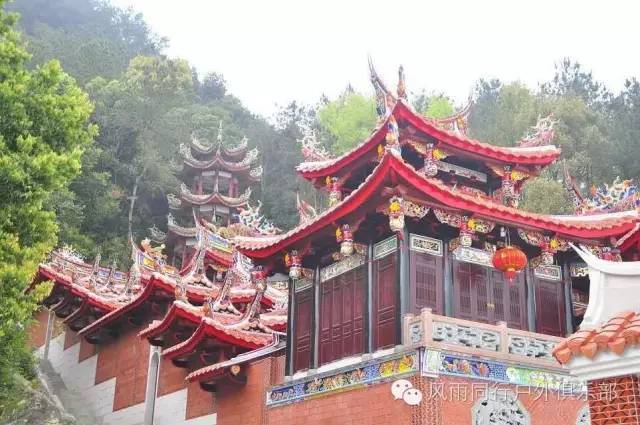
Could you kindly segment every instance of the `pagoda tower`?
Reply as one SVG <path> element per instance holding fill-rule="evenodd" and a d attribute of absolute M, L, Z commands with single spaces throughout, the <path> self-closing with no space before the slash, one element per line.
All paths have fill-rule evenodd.
<path fill-rule="evenodd" d="M 248 141 L 246 137 L 233 147 L 227 147 L 223 141 L 222 122 L 220 125 L 216 141 L 212 144 L 203 143 L 193 132 L 190 144 L 181 144 L 179 149 L 183 160 L 180 191 L 178 196 L 171 194 L 167 196 L 170 211 L 167 218 L 167 227 L 168 231 L 166 236 L 167 254 L 172 265 L 183 266 L 193 250 L 197 235 L 196 220 L 214 230 L 230 226 L 238 221 L 238 213 L 247 208 L 252 191 L 251 186 L 261 180 L 262 168 L 258 163 L 258 152 L 256 148 L 248 150 Z"/>

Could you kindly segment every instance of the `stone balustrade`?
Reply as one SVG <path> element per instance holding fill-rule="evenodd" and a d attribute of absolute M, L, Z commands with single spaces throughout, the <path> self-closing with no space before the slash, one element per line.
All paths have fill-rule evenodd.
<path fill-rule="evenodd" d="M 404 324 L 404 345 L 410 347 L 424 347 L 444 351 L 452 351 L 460 353 L 493 358 L 499 360 L 548 368 L 562 369 L 551 354 L 554 347 L 560 342 L 562 338 L 509 328 L 505 322 L 492 325 L 433 314 L 430 309 L 423 309 L 420 315 L 406 314 Z"/>

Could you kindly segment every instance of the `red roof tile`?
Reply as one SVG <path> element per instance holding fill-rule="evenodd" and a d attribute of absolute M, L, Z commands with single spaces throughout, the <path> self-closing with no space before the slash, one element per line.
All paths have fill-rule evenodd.
<path fill-rule="evenodd" d="M 237 237 L 233 240 L 239 250 L 249 257 L 258 258 L 266 258 L 326 226 L 331 226 L 336 221 L 356 210 L 366 200 L 380 193 L 379 188 L 386 180 L 388 175 L 393 172 L 407 183 L 438 203 L 452 208 L 471 212 L 481 217 L 496 221 L 507 225 L 512 224 L 531 229 L 556 232 L 570 239 L 595 239 L 621 235 L 635 227 L 639 214 L 635 211 L 587 216 L 560 216 L 536 214 L 509 207 L 453 189 L 436 179 L 427 178 L 399 158 L 390 153 L 386 153 L 381 162 L 359 187 L 352 192 L 339 203 L 323 212 L 312 221 L 303 224 L 281 235 L 266 237 Z"/>
<path fill-rule="evenodd" d="M 435 122 L 415 113 L 404 101 L 399 100 L 391 113 L 400 122 L 407 122 L 424 133 L 440 141 L 444 147 L 448 147 L 480 156 L 488 160 L 510 164 L 518 164 L 536 166 L 546 166 L 556 160 L 562 151 L 553 145 L 526 148 L 518 147 L 502 147 L 478 141 L 457 133 L 448 131 L 438 127 Z M 323 177 L 334 173 L 368 153 L 373 151 L 378 144 L 382 142 L 387 130 L 387 119 L 377 126 L 368 138 L 350 151 L 338 157 L 321 161 L 304 162 L 297 167 L 298 171 L 306 178 L 312 178 Z"/>
<path fill-rule="evenodd" d="M 588 358 L 592 358 L 600 352 L 610 351 L 619 355 L 623 353 L 627 347 L 637 344 L 640 340 L 640 313 L 636 312 L 622 312 L 612 318 L 599 328 L 591 330 L 580 330 L 562 341 L 553 351 L 554 357 L 562 364 L 566 364 L 575 357 L 584 356 Z"/>

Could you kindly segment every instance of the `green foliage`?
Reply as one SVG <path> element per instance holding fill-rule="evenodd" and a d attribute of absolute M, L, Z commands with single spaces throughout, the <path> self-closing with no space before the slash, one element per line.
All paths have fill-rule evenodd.
<path fill-rule="evenodd" d="M 80 90 L 73 79 L 63 72 L 58 62 L 52 61 L 32 71 L 27 70 L 25 64 L 29 57 L 21 45 L 19 37 L 13 28 L 16 17 L 1 10 L 0 15 L 0 35 L 3 41 L 0 52 L 0 165 L 0 242 L 0 400 L 11 390 L 13 374 L 28 369 L 30 358 L 25 342 L 26 334 L 15 330 L 23 330 L 28 323 L 36 306 L 33 296 L 24 296 L 23 292 L 39 263 L 56 244 L 57 227 L 54 213 L 50 208 L 52 191 L 65 191 L 69 183 L 80 171 L 82 151 L 92 140 L 96 133 L 96 127 L 88 122 L 93 108 L 86 94 Z"/>
<path fill-rule="evenodd" d="M 529 211 L 544 214 L 569 214 L 574 213 L 566 190 L 563 185 L 559 182 L 546 177 L 539 177 L 526 183 L 523 193 L 523 199 L 519 208 Z"/>
<path fill-rule="evenodd" d="M 69 73 L 83 83 L 98 75 L 108 78 L 117 78 L 125 71 L 131 59 L 136 56 L 158 54 L 166 44 L 166 40 L 158 37 L 151 32 L 141 15 L 128 10 L 121 10 L 104 1 L 92 0 L 22 0 L 11 4 L 11 10 L 18 12 L 23 16 L 19 23 L 23 29 L 33 55 L 30 65 L 34 66 L 52 59 L 58 59 Z"/>
<path fill-rule="evenodd" d="M 443 94 L 435 94 L 433 93 L 429 94 L 426 90 L 422 90 L 419 95 L 415 96 L 412 101 L 413 106 L 416 111 L 430 118 L 444 118 L 452 115 L 455 111 L 454 107 L 450 99 Z"/>
<path fill-rule="evenodd" d="M 437 96 L 431 98 L 427 108 L 424 115 L 430 118 L 444 118 L 453 115 L 454 111 L 453 105 L 449 99 L 443 96 Z"/>
<path fill-rule="evenodd" d="M 517 140 L 521 139 L 530 126 L 535 124 L 537 113 L 536 97 L 528 88 L 519 83 L 504 85 L 497 80 L 488 81 L 480 79 L 475 90 L 475 96 L 476 100 L 470 116 L 470 131 L 477 139 L 501 146 L 513 146 Z"/>
<path fill-rule="evenodd" d="M 333 139 L 331 149 L 334 153 L 339 154 L 344 153 L 360 142 L 368 137 L 375 125 L 377 117 L 375 110 L 375 103 L 373 99 L 354 92 L 344 92 L 339 98 L 324 105 L 317 111 L 317 118 L 320 125 Z"/>

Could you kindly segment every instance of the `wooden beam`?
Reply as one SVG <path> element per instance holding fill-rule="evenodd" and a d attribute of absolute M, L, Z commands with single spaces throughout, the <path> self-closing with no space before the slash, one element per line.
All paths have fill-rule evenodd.
<path fill-rule="evenodd" d="M 374 351 L 373 332 L 373 287 L 374 283 L 373 266 L 373 238 L 371 238 L 367 247 L 367 273 L 365 283 L 365 307 L 363 311 L 365 315 L 364 319 L 365 345 L 365 353 L 371 353 Z"/>
<path fill-rule="evenodd" d="M 452 257 L 449 248 L 449 240 L 443 242 L 443 264 L 444 270 L 443 274 L 444 296 L 444 311 L 446 316 L 454 317 L 454 294 L 453 271 L 453 266 Z"/>
<path fill-rule="evenodd" d="M 295 343 L 294 345 L 295 335 L 294 331 L 295 329 L 295 280 L 290 278 L 289 281 L 288 314 L 287 329 L 286 352 L 285 361 L 285 376 L 292 376 L 294 372 L 293 368 L 294 366 L 293 362 L 295 351 Z"/>
<path fill-rule="evenodd" d="M 317 369 L 320 361 L 319 357 L 320 333 L 320 293 L 321 295 L 320 286 L 321 285 L 320 278 L 320 267 L 318 264 L 315 269 L 314 276 L 312 299 L 313 304 L 311 330 L 311 369 Z"/>

